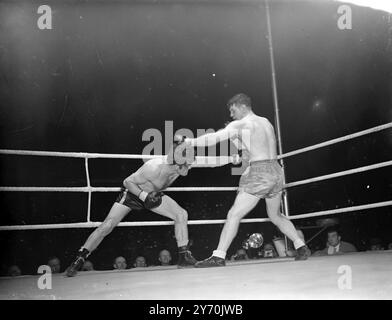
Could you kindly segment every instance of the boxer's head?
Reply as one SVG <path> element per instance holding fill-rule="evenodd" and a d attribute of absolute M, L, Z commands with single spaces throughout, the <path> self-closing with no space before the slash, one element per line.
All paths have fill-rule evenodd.
<path fill-rule="evenodd" d="M 234 96 L 228 101 L 227 106 L 229 109 L 230 113 L 230 117 L 234 120 L 239 120 L 241 119 L 252 111 L 251 101 L 250 97 L 242 93 L 241 93 Z"/>
<path fill-rule="evenodd" d="M 167 161 L 169 164 L 178 165 L 179 174 L 183 176 L 187 175 L 189 169 L 192 164 L 195 160 L 194 148 L 188 146 L 184 143 L 180 141 L 174 141 L 171 149 L 168 154 Z"/>

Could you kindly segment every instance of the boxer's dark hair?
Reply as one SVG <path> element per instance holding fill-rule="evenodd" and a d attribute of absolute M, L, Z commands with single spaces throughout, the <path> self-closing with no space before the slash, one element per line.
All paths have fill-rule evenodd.
<path fill-rule="evenodd" d="M 229 108 L 233 105 L 237 105 L 237 104 L 241 105 L 245 105 L 247 107 L 251 109 L 252 108 L 251 103 L 251 98 L 245 94 L 241 93 L 238 94 L 234 96 L 228 101 L 227 106 Z"/>
<path fill-rule="evenodd" d="M 169 153 L 168 152 L 169 157 L 168 159 L 170 164 L 177 164 L 175 157 L 176 151 L 176 149 L 182 145 L 183 145 L 183 142 L 181 141 L 173 141 L 173 144 Z M 184 159 L 188 160 L 187 157 L 188 156 L 186 147 L 184 148 L 181 153 L 181 155 Z M 192 157 L 194 161 L 195 159 L 195 153 L 193 153 Z M 188 165 L 187 163 L 183 164 L 182 162 L 180 165 Z M 193 148 L 192 151 L 194 152 Z"/>
<path fill-rule="evenodd" d="M 327 234 L 335 232 L 340 236 L 340 231 L 338 226 L 331 226 L 327 228 L 326 231 Z"/>

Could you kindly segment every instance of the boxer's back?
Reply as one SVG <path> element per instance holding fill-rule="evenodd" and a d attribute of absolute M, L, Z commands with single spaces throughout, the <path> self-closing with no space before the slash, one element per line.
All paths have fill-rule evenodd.
<path fill-rule="evenodd" d="M 265 118 L 253 114 L 248 116 L 241 120 L 242 124 L 241 136 L 242 143 L 249 153 L 249 160 L 253 161 L 269 159 L 276 159 L 277 154 L 276 147 L 276 141 L 274 129 L 270 122 Z"/>

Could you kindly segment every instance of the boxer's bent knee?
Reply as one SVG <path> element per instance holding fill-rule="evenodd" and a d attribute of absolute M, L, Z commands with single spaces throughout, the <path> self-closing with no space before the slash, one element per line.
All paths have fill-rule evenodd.
<path fill-rule="evenodd" d="M 239 220 L 241 219 L 241 215 L 240 211 L 236 210 L 230 209 L 227 216 L 227 220 Z"/>
<path fill-rule="evenodd" d="M 176 213 L 174 220 L 179 223 L 184 223 L 184 222 L 186 223 L 188 219 L 188 214 L 186 210 L 184 209 L 180 210 Z"/>
<path fill-rule="evenodd" d="M 100 226 L 100 230 L 104 235 L 108 235 L 113 230 L 116 225 L 112 218 L 105 220 Z"/>
<path fill-rule="evenodd" d="M 272 223 L 277 224 L 281 221 L 283 220 L 281 219 L 287 219 L 283 214 L 279 212 L 280 213 L 270 215 L 269 217 Z"/>

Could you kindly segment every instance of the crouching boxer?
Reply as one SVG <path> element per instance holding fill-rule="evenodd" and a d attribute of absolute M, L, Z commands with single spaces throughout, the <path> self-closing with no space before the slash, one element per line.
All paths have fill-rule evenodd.
<path fill-rule="evenodd" d="M 167 156 L 149 160 L 134 173 L 125 179 L 123 183 L 124 187 L 112 207 L 108 215 L 101 225 L 90 235 L 85 243 L 80 249 L 74 261 L 66 270 L 66 276 L 71 277 L 76 275 L 78 270 L 82 267 L 85 260 L 98 246 L 102 241 L 121 221 L 130 211 L 146 209 L 158 214 L 174 220 L 175 235 L 179 251 L 178 267 L 185 267 L 192 266 L 197 262 L 189 250 L 188 243 L 187 211 L 181 207 L 178 203 L 161 191 L 168 187 L 180 176 L 186 176 L 192 164 L 195 159 L 194 155 L 188 155 L 185 149 L 181 147 L 182 141 L 175 141 L 173 145 L 172 150 Z"/>

